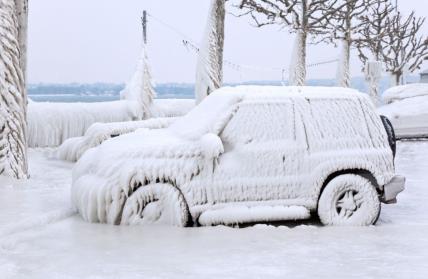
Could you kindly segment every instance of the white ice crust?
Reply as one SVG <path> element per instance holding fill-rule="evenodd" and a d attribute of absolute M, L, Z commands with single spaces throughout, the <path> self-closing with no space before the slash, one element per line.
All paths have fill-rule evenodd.
<path fill-rule="evenodd" d="M 89 127 L 96 123 L 107 123 L 133 121 L 138 121 L 143 119 L 145 115 L 140 103 L 136 101 L 123 100 L 121 101 L 90 103 L 61 103 L 39 102 L 30 102 L 28 106 L 28 133 L 29 137 L 28 142 L 30 147 L 53 147 L 61 145 L 66 140 L 71 138 L 84 136 Z M 185 114 L 194 107 L 194 100 L 185 100 L 173 99 L 169 100 L 159 99 L 155 99 L 150 108 L 151 117 L 172 117 L 181 116 Z"/>

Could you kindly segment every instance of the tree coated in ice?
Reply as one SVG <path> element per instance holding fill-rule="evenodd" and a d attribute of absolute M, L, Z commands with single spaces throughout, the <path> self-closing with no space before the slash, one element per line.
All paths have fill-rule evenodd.
<path fill-rule="evenodd" d="M 333 20 L 329 21 L 329 27 L 333 30 L 327 38 L 336 41 L 340 41 L 341 47 L 341 52 L 338 65 L 337 80 L 338 86 L 345 87 L 350 87 L 350 62 L 351 48 L 358 45 L 359 42 L 362 38 L 361 31 L 362 33 L 369 23 L 365 19 L 368 9 L 373 5 L 388 1 L 390 0 L 343 0 L 339 3 L 344 3 L 346 4 L 333 15 Z"/>
<path fill-rule="evenodd" d="M 28 0 L 15 0 L 16 9 L 17 13 L 18 27 L 18 39 L 20 50 L 21 55 L 20 56 L 20 61 L 24 77 L 25 80 L 27 65 L 27 40 L 28 34 L 27 36 L 28 30 Z"/>
<path fill-rule="evenodd" d="M 20 61 L 25 61 L 24 55 L 25 49 L 20 51 L 20 43 L 25 46 L 25 40 L 24 36 L 19 33 L 27 28 L 19 28 L 19 22 L 23 21 L 18 11 L 21 4 L 17 5 L 14 0 L 0 0 L 0 174 L 11 178 L 20 179 L 27 177 L 26 134 L 26 121 L 25 117 L 26 113 L 25 83 L 23 69 L 25 63 Z"/>
<path fill-rule="evenodd" d="M 308 36 L 313 36 L 326 35 L 329 31 L 327 27 L 335 14 L 345 6 L 347 2 L 342 2 L 338 0 L 240 0 L 239 8 L 244 11 L 242 15 L 250 15 L 258 27 L 273 24 L 277 24 L 289 27 L 293 33 L 297 34 L 291 61 L 289 83 L 293 85 L 301 86 L 305 84 L 306 76 L 306 49 Z"/>
<path fill-rule="evenodd" d="M 394 85 L 402 84 L 402 78 L 407 72 L 411 73 L 420 68 L 421 65 L 428 56 L 428 36 L 420 34 L 421 28 L 425 22 L 425 18 L 417 18 L 413 12 L 407 17 L 403 17 L 401 13 L 399 12 L 390 19 L 383 45 L 382 52 L 382 58 L 386 67 L 386 71 L 390 73 L 393 78 Z"/>
<path fill-rule="evenodd" d="M 222 86 L 223 76 L 223 60 L 224 40 L 225 18 L 225 0 L 211 0 L 211 6 L 205 33 L 198 56 L 196 79 L 195 88 L 196 102 L 199 103 L 214 90 L 219 88 Z"/>
<path fill-rule="evenodd" d="M 359 52 L 359 58 L 365 65 L 368 60 L 382 61 L 382 56 L 384 40 L 387 34 L 387 29 L 388 27 L 390 14 L 394 12 L 394 7 L 389 0 L 385 1 L 378 0 L 373 4 L 368 7 L 368 11 L 362 15 L 361 20 L 366 23 L 363 29 L 362 28 L 360 34 L 361 36 L 357 48 Z"/>
<path fill-rule="evenodd" d="M 388 0 L 387 2 L 373 5 L 364 19 L 368 22 L 368 26 L 362 31 L 363 39 L 359 48 L 360 58 L 364 63 L 372 58 L 377 61 L 381 61 L 385 64 L 386 70 L 393 76 L 393 85 L 401 84 L 403 75 L 407 72 L 411 73 L 418 69 L 421 65 L 423 61 L 428 55 L 428 37 L 420 35 L 420 32 L 426 18 L 420 18 L 416 17 L 413 11 L 407 18 L 399 12 L 394 12 L 394 8 Z"/>
<path fill-rule="evenodd" d="M 379 106 L 380 105 L 379 84 L 382 77 L 383 70 L 383 66 L 382 62 L 378 61 L 367 61 L 365 66 L 364 69 L 365 78 L 368 84 L 369 88 L 369 92 L 368 92 L 371 99 L 375 106 Z"/>

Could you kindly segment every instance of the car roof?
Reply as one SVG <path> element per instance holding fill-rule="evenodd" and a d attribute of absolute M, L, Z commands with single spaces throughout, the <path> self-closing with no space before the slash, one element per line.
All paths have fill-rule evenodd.
<path fill-rule="evenodd" d="M 367 94 L 361 93 L 354 89 L 335 87 L 307 86 L 238 86 L 234 87 L 222 87 L 211 94 L 222 95 L 226 95 L 230 97 L 233 95 L 243 100 L 257 100 L 272 99 L 295 98 L 318 99 L 352 99 L 367 98 Z"/>

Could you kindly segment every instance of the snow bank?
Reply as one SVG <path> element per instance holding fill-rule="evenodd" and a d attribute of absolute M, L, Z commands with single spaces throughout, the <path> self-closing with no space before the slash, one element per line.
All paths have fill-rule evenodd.
<path fill-rule="evenodd" d="M 382 97 L 384 101 L 385 104 L 389 104 L 394 102 L 395 101 L 403 100 L 403 99 L 415 97 L 420 96 L 424 96 L 428 95 L 428 84 L 422 83 L 414 83 L 416 84 L 411 84 L 393 87 L 385 91 Z"/>
<path fill-rule="evenodd" d="M 109 139 L 125 134 L 130 133 L 142 128 L 151 129 L 158 129 L 167 127 L 177 119 L 175 118 L 157 118 L 153 119 L 138 121 L 108 123 L 96 123 L 90 126 L 83 137 L 77 137 L 66 140 L 58 149 L 55 153 L 55 157 L 59 159 L 75 162 L 89 149 L 99 145 Z"/>
<path fill-rule="evenodd" d="M 28 124 L 28 133 L 29 137 L 28 141 L 29 147 L 45 147 L 58 146 L 67 139 L 73 137 L 82 136 L 91 125 L 98 122 L 104 123 L 109 122 L 115 122 L 139 120 L 143 118 L 143 114 L 137 102 L 127 101 L 112 101 L 114 102 L 91 103 L 60 103 L 38 102 L 32 102 L 28 104 L 28 112 L 27 116 Z"/>
<path fill-rule="evenodd" d="M 397 138 L 413 138 L 428 137 L 428 96 L 421 96 L 406 98 L 401 100 L 397 98 L 393 103 L 383 106 L 378 109 L 379 114 L 387 116 L 393 124 Z M 411 94 L 407 94 L 408 97 Z M 421 89 L 420 93 L 422 93 Z"/>

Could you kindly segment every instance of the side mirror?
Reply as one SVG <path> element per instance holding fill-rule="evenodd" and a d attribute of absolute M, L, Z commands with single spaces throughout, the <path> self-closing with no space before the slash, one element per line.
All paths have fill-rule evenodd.
<path fill-rule="evenodd" d="M 224 147 L 221 139 L 218 135 L 210 133 L 206 134 L 201 138 L 200 143 L 203 153 L 207 158 L 218 158 L 224 151 Z"/>

